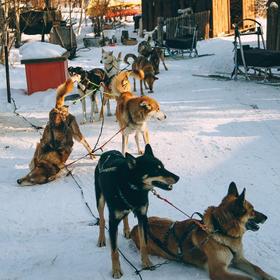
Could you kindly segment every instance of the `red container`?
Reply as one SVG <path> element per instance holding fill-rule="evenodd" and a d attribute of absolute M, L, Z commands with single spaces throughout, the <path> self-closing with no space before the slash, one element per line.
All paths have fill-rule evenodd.
<path fill-rule="evenodd" d="M 40 91 L 44 91 L 50 88 L 56 88 L 62 83 L 66 82 L 68 75 L 68 66 L 67 57 L 61 56 L 62 57 L 50 58 L 38 59 L 22 60 L 21 63 L 25 65 L 26 76 L 27 82 L 27 90 L 28 96 L 35 92 Z"/>

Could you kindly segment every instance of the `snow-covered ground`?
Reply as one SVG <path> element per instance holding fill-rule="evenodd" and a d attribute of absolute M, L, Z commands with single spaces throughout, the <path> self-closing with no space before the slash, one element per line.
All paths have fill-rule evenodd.
<path fill-rule="evenodd" d="M 279 256 L 280 252 L 279 230 L 280 172 L 280 93 L 278 88 L 242 81 L 220 81 L 196 77 L 191 74 L 213 73 L 217 71 L 230 72 L 233 66 L 232 37 L 228 37 L 199 42 L 199 54 L 212 53 L 216 55 L 193 59 L 175 60 L 167 59 L 166 63 L 169 69 L 165 71 L 161 64 L 159 78 L 155 85 L 153 97 L 158 100 L 167 116 L 166 121 L 151 121 L 149 125 L 152 145 L 155 153 L 169 169 L 180 176 L 180 180 L 171 192 L 158 192 L 189 214 L 198 211 L 202 212 L 210 205 L 217 205 L 226 193 L 228 184 L 234 180 L 241 191 L 246 186 L 248 200 L 254 204 L 256 209 L 265 213 L 269 218 L 258 232 L 247 232 L 244 239 L 245 255 L 252 261 L 274 276 L 280 278 Z M 85 205 L 79 189 L 71 177 L 62 177 L 54 182 L 44 185 L 24 188 L 17 185 L 16 180 L 28 172 L 28 164 L 32 157 L 40 134 L 21 118 L 13 113 L 14 106 L 7 104 L 4 67 L 0 67 L 0 166 L 1 170 L 0 183 L 0 264 L 0 279 L 52 280 L 61 279 L 111 279 L 110 247 L 97 248 L 98 227 L 90 225 L 94 220 Z M 55 89 L 27 96 L 24 66 L 16 62 L 10 70 L 12 93 L 19 113 L 36 125 L 44 126 L 48 119 L 48 113 L 55 103 Z M 196 268 L 178 263 L 170 263 L 159 267 L 154 271 L 142 271 L 143 280 L 158 279 L 170 279 L 176 275 L 176 279 L 208 279 L 207 273 Z M 94 169 L 98 160 L 83 159 L 71 167 L 75 177 L 84 190 L 85 198 L 95 215 L 97 215 L 94 193 Z M 78 51 L 78 58 L 68 62 L 72 66 L 81 66 L 87 69 L 100 67 L 101 47 Z M 150 205 L 148 214 L 179 220 L 186 219 L 181 213 L 150 194 Z M 141 267 L 139 255 L 132 241 L 126 241 L 119 228 L 119 247 L 125 255 L 137 268 Z M 93 147 L 100 129 L 100 121 L 81 126 L 82 131 Z M 108 139 L 119 129 L 114 117 L 106 117 L 100 144 Z M 132 268 L 122 257 L 121 262 L 124 273 L 123 279 L 139 279 Z M 105 47 L 114 50 L 115 55 L 120 51 L 124 54 L 138 51 L 136 46 Z M 82 145 L 76 143 L 69 162 L 87 153 Z M 104 149 L 120 149 L 122 136 L 118 135 Z M 70 110 L 80 122 L 82 117 L 80 104 L 70 106 Z M 137 152 L 132 136 L 128 146 L 131 152 Z M 153 264 L 162 263 L 163 259 L 152 257 Z M 134 217 L 129 215 L 130 224 L 134 225 L 136 221 Z M 247 40 L 251 41 L 255 39 L 248 36 Z M 18 58 L 16 50 L 13 57 Z"/>

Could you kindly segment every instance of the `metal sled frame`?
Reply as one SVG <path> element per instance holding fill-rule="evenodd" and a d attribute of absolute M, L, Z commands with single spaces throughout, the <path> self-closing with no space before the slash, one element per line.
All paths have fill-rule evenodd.
<path fill-rule="evenodd" d="M 237 80 L 239 74 L 245 76 L 246 80 L 250 80 L 252 76 L 259 79 L 263 76 L 263 81 L 267 81 L 267 78 L 272 76 L 271 71 L 273 67 L 251 66 L 247 64 L 246 59 L 244 52 L 244 46 L 242 45 L 241 36 L 252 35 L 257 35 L 257 48 L 260 49 L 266 50 L 265 42 L 264 41 L 262 28 L 261 24 L 257 21 L 253 19 L 245 19 L 235 24 L 235 35 L 233 45 L 234 43 L 234 68 L 230 78 Z M 245 21 L 253 21 L 256 25 L 255 31 L 240 32 L 238 27 Z M 238 63 L 238 50 L 241 56 L 242 64 Z M 250 69 L 254 71 L 254 75 L 249 73 Z M 244 68 L 244 73 L 240 68 L 240 66 Z M 275 68 L 279 68 L 279 66 L 275 66 Z"/>
<path fill-rule="evenodd" d="M 175 57 L 178 55 L 184 56 L 184 54 L 189 54 L 189 57 L 197 57 L 198 55 L 197 46 L 198 28 L 197 26 L 193 27 L 189 26 L 181 26 L 178 24 L 176 28 L 176 31 L 174 35 L 174 38 L 170 39 L 169 38 L 170 42 L 172 40 L 176 45 L 176 40 L 178 41 L 178 45 L 177 47 L 173 45 L 168 44 L 168 41 L 167 39 L 164 43 L 162 47 L 164 48 L 164 55 L 166 56 Z M 188 31 L 189 35 L 193 36 L 192 37 L 191 40 L 191 44 L 190 42 L 190 38 L 184 40 L 184 38 L 183 37 L 179 38 L 177 37 L 180 30 L 181 29 L 183 29 Z M 179 46 L 180 42 L 182 45 L 187 44 L 187 45 L 190 43 L 190 45 L 186 47 L 182 46 Z"/>

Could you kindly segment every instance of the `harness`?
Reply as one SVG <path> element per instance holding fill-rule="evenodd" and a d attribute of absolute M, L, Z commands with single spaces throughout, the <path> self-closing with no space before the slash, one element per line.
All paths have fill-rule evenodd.
<path fill-rule="evenodd" d="M 186 230 L 179 239 L 175 231 L 175 226 L 177 222 L 173 222 L 169 227 L 167 231 L 164 235 L 163 241 L 162 241 L 153 235 L 148 226 L 147 233 L 150 239 L 161 249 L 166 253 L 174 258 L 178 261 L 183 261 L 184 254 L 183 251 L 183 245 L 186 239 L 190 236 L 193 231 L 194 230 L 199 227 L 197 220 L 193 220 L 193 222 Z M 177 245 L 177 254 L 174 253 L 168 249 L 168 242 L 170 235 L 172 235 Z"/>

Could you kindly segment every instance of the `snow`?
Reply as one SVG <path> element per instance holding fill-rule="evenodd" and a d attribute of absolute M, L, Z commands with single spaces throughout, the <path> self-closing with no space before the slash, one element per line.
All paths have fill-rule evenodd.
<path fill-rule="evenodd" d="M 153 97 L 158 100 L 167 116 L 165 121 L 150 121 L 149 126 L 152 146 L 155 154 L 161 159 L 167 168 L 180 176 L 180 180 L 171 192 L 157 191 L 189 215 L 195 211 L 203 212 L 209 205 L 217 205 L 226 193 L 229 182 L 235 181 L 240 191 L 246 186 L 248 200 L 260 211 L 267 215 L 268 219 L 258 232 L 246 232 L 244 240 L 244 251 L 247 258 L 275 277 L 280 278 L 279 256 L 280 242 L 279 216 L 280 159 L 280 109 L 279 88 L 243 81 L 220 81 L 191 76 L 199 74 L 231 71 L 233 66 L 232 37 L 225 37 L 199 42 L 199 54 L 212 53 L 216 55 L 192 59 L 165 59 L 169 70 L 165 71 L 161 64 L 159 78 L 155 85 Z M 111 279 L 110 247 L 107 233 L 107 248 L 97 248 L 98 226 L 92 226 L 93 218 L 86 207 L 80 191 L 71 176 L 63 176 L 54 182 L 42 186 L 26 187 L 19 187 L 15 181 L 26 174 L 37 143 L 41 135 L 20 117 L 15 115 L 13 104 L 7 104 L 6 97 L 5 70 L 0 66 L 0 166 L 1 170 L 0 189 L 0 232 L 1 264 L 0 279 L 45 280 L 68 279 Z M 45 126 L 48 119 L 48 113 L 55 103 L 55 89 L 37 93 L 27 96 L 24 66 L 16 61 L 10 70 L 12 94 L 16 104 L 18 113 L 36 125 Z M 176 279 L 209 279 L 206 272 L 191 266 L 171 262 L 152 271 L 140 272 L 144 280 L 159 279 L 170 279 L 176 275 Z M 77 181 L 82 187 L 86 200 L 93 212 L 97 216 L 94 192 L 94 169 L 97 162 L 86 158 L 74 164 L 71 168 Z M 81 66 L 88 69 L 100 66 L 101 48 L 93 48 L 89 50 L 79 50 L 77 58 L 68 62 L 72 66 Z M 165 203 L 150 195 L 149 216 L 155 215 L 183 221 L 185 216 Z M 127 241 L 122 235 L 122 226 L 120 226 L 118 241 L 119 247 L 128 259 L 139 269 L 141 268 L 140 256 L 132 241 Z M 100 129 L 100 121 L 80 126 L 90 145 L 94 146 Z M 104 143 L 119 129 L 114 117 L 106 117 L 100 144 Z M 123 279 L 140 279 L 121 256 L 121 264 L 124 274 Z M 105 47 L 113 51 L 116 56 L 120 50 L 123 55 L 130 52 L 137 53 L 137 46 Z M 79 158 L 87 153 L 82 145 L 75 143 L 69 162 Z M 117 135 L 104 149 L 121 149 L 121 136 Z M 82 118 L 81 104 L 70 106 L 70 110 L 80 122 Z M 136 147 L 132 136 L 128 145 L 131 152 L 136 152 Z M 154 264 L 165 262 L 161 258 L 151 257 Z M 129 218 L 131 227 L 136 224 L 135 218 L 131 214 Z M 245 39 L 251 42 L 256 39 L 249 36 Z"/>
<path fill-rule="evenodd" d="M 44 42 L 31 42 L 25 44 L 21 46 L 19 50 L 21 55 L 22 55 L 22 60 L 32 59 L 53 58 L 59 57 L 63 55 L 67 50 L 64 48 L 58 45 Z"/>

